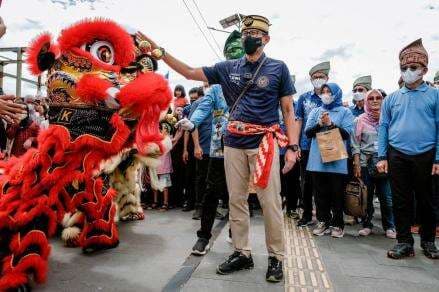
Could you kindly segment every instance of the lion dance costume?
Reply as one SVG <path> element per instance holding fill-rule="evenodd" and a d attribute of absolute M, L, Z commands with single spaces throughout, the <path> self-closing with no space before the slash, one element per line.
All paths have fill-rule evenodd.
<path fill-rule="evenodd" d="M 0 256 L 2 263 L 0 270 L 0 291 L 13 291 L 26 286 L 32 278 L 36 283 L 45 282 L 50 248 L 48 239 L 62 229 L 62 236 L 70 246 L 81 246 L 85 253 L 116 247 L 119 242 L 115 217 L 117 208 L 115 203 L 116 191 L 109 187 L 107 166 L 123 153 L 133 153 L 133 147 L 142 159 L 152 159 L 166 152 L 169 147 L 159 132 L 159 121 L 161 113 L 167 110 L 172 97 L 166 79 L 152 72 L 138 72 L 135 77 L 121 84 L 120 71 L 136 61 L 135 47 L 132 37 L 116 23 L 102 19 L 84 20 L 63 30 L 55 43 L 49 34 L 42 34 L 32 42 L 27 52 L 27 61 L 33 74 L 38 75 L 47 70 L 47 94 L 50 101 L 49 119 L 50 126 L 38 134 L 38 148 L 29 149 L 23 156 L 1 163 L 3 173 L 0 177 Z"/>

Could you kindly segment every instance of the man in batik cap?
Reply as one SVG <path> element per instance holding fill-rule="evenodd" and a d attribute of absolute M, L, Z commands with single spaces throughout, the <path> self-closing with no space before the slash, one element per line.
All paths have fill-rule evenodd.
<path fill-rule="evenodd" d="M 284 231 L 282 204 L 280 194 L 279 145 L 288 147 L 285 156 L 284 173 L 290 171 L 295 164 L 298 152 L 298 130 L 294 121 L 294 110 L 292 99 L 295 89 L 290 77 L 288 68 L 284 62 L 267 57 L 264 52 L 264 48 L 270 40 L 268 19 L 262 16 L 252 15 L 243 18 L 241 28 L 242 40 L 245 56 L 239 59 L 220 62 L 210 67 L 194 68 L 189 66 L 167 53 L 151 40 L 146 38 L 154 49 L 160 49 L 163 53 L 163 60 L 173 69 L 188 79 L 206 81 L 211 85 L 220 84 L 226 101 L 230 109 L 229 121 L 224 138 L 224 156 L 225 170 L 229 195 L 229 215 L 235 251 L 226 261 L 217 267 L 217 274 L 227 274 L 244 269 L 254 268 L 249 238 L 250 219 L 248 201 L 248 182 L 252 173 L 256 187 L 256 191 L 263 210 L 266 235 L 266 242 L 269 258 L 266 280 L 277 282 L 283 279 L 282 263 L 284 252 Z M 287 137 L 281 134 L 278 112 L 280 104 L 285 122 Z"/>
<path fill-rule="evenodd" d="M 301 129 L 300 142 L 301 154 L 301 158 L 300 162 L 304 171 L 307 165 L 310 146 L 310 139 L 305 134 L 304 130 L 309 114 L 313 109 L 321 106 L 322 102 L 320 98 L 321 90 L 322 86 L 328 82 L 330 69 L 330 62 L 326 61 L 318 64 L 312 67 L 309 72 L 310 80 L 313 86 L 313 90 L 307 92 L 301 95 L 298 100 L 296 110 L 296 120 Z M 312 224 L 312 211 L 313 209 L 312 188 L 313 190 L 311 177 L 309 172 L 305 171 L 302 179 L 304 180 L 304 185 L 302 197 L 303 199 L 303 207 L 304 211 L 301 218 L 298 222 L 298 226 L 304 227 Z"/>
<path fill-rule="evenodd" d="M 437 88 L 439 88 L 439 71 L 437 71 L 434 78 L 434 86 Z"/>
<path fill-rule="evenodd" d="M 351 110 L 354 116 L 357 117 L 363 113 L 364 113 L 364 99 L 367 92 L 368 91 L 372 89 L 372 79 L 370 75 L 366 76 L 362 76 L 356 79 L 353 84 L 353 98 L 354 106 L 351 107 Z"/>
<path fill-rule="evenodd" d="M 398 259 L 414 256 L 414 241 L 411 231 L 415 196 L 419 215 L 421 244 L 424 254 L 430 259 L 439 259 L 439 252 L 434 243 L 436 224 L 434 195 L 432 189 L 433 178 L 435 181 L 439 172 L 439 90 L 427 85 L 423 78 L 428 70 L 428 55 L 420 38 L 402 49 L 399 55 L 401 76 L 405 84 L 402 88 L 386 97 L 383 103 L 380 117 L 378 155 L 380 160 L 377 165 L 379 172 L 389 173 L 393 198 L 393 206 L 398 243 L 387 253 L 389 258 Z"/>

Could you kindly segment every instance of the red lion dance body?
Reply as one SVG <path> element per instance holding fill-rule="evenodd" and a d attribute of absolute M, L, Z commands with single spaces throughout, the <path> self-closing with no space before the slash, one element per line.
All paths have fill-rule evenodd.
<path fill-rule="evenodd" d="M 13 291 L 27 286 L 31 278 L 38 283 L 45 282 L 50 249 L 48 238 L 56 234 L 61 224 L 75 217 L 75 224 L 80 225 L 79 232 L 71 238 L 70 245 L 80 245 L 85 253 L 115 247 L 119 244 L 118 231 L 114 220 L 116 209 L 114 201 L 115 191 L 109 188 L 101 175 L 105 162 L 134 146 L 140 155 L 148 157 L 163 154 L 166 150 L 158 125 L 160 114 L 168 108 L 171 96 L 166 80 L 153 72 L 141 74 L 132 81 L 122 87 L 118 83 L 120 69 L 129 65 L 135 59 L 134 46 L 132 37 L 115 23 L 108 20 L 98 19 L 82 21 L 62 31 L 55 44 L 49 34 L 40 35 L 29 47 L 27 61 L 33 74 L 37 75 L 48 70 L 47 84 L 50 107 L 49 115 L 50 125 L 48 129 L 41 131 L 38 137 L 38 148 L 29 150 L 21 157 L 12 159 L 2 165 L 4 174 L 0 176 L 0 258 L 2 262 L 0 269 L 0 291 Z"/>

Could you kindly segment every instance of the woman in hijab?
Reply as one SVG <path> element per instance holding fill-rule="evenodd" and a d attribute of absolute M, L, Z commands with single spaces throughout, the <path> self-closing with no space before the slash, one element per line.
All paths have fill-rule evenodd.
<path fill-rule="evenodd" d="M 352 153 L 354 157 L 354 173 L 355 177 L 361 178 L 366 185 L 368 190 L 367 215 L 362 220 L 363 227 L 359 232 L 359 236 L 367 236 L 372 233 L 373 226 L 372 221 L 374 210 L 373 201 L 374 193 L 379 197 L 382 221 L 382 226 L 386 233 L 386 237 L 394 239 L 396 235 L 392 207 L 392 197 L 389 180 L 384 173 L 379 175 L 375 167 L 378 160 L 377 150 L 378 152 L 378 128 L 382 103 L 384 98 L 382 92 L 376 89 L 373 89 L 366 93 L 365 102 L 365 112 L 354 121 L 354 134 L 351 139 L 352 149 Z"/>
<path fill-rule="evenodd" d="M 338 128 L 346 147 L 346 143 L 353 131 L 353 123 L 354 117 L 349 108 L 344 107 L 342 101 L 342 91 L 338 85 L 334 83 L 328 83 L 323 86 L 320 97 L 323 105 L 312 110 L 307 121 L 305 128 L 305 134 L 312 139 L 307 169 L 312 175 L 314 189 L 315 193 L 317 217 L 319 222 L 313 232 L 313 234 L 319 236 L 327 234 L 331 234 L 332 237 L 339 238 L 343 237 L 344 233 L 343 208 L 344 203 L 343 198 L 345 181 L 345 177 L 348 172 L 347 159 L 324 163 L 317 143 L 316 133 Z"/>

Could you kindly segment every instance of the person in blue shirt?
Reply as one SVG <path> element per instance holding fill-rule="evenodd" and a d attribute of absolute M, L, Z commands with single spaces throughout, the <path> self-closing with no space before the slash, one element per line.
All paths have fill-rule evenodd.
<path fill-rule="evenodd" d="M 365 76 L 362 76 L 356 79 L 353 84 L 353 100 L 354 104 L 351 108 L 351 110 L 354 116 L 357 117 L 364 113 L 364 99 L 367 92 L 372 89 L 372 77 L 369 75 Z"/>
<path fill-rule="evenodd" d="M 282 262 L 284 253 L 284 225 L 280 190 L 279 159 L 277 143 L 266 143 L 270 147 L 259 155 L 258 147 L 263 147 L 261 140 L 272 142 L 271 135 L 275 135 L 282 144 L 290 144 L 284 158 L 286 162 L 283 171 L 288 172 L 295 164 L 298 152 L 298 131 L 294 122 L 294 110 L 291 100 L 295 90 L 290 78 L 289 70 L 284 62 L 266 57 L 264 47 L 270 42 L 268 18 L 256 15 L 248 15 L 243 18 L 241 28 L 242 42 L 246 55 L 239 59 L 220 62 L 211 67 L 193 68 L 178 60 L 144 35 L 144 39 L 150 43 L 152 48 L 161 50 L 165 62 L 173 69 L 188 79 L 198 80 L 221 85 L 225 99 L 230 109 L 230 121 L 224 139 L 224 158 L 229 198 L 229 215 L 235 251 L 228 259 L 217 267 L 217 274 L 228 274 L 239 270 L 254 268 L 249 239 L 249 230 L 248 183 L 252 174 L 259 186 L 255 188 L 263 210 L 264 216 L 267 248 L 269 256 L 266 280 L 276 282 L 283 280 Z M 281 106 L 287 131 L 288 140 L 280 134 L 278 111 L 279 103 Z M 262 163 L 256 166 L 256 159 Z"/>
<path fill-rule="evenodd" d="M 346 148 L 346 143 L 353 131 L 353 123 L 354 117 L 350 110 L 342 105 L 342 91 L 338 85 L 334 83 L 328 83 L 323 86 L 321 96 L 322 102 L 322 106 L 314 109 L 310 112 L 305 128 L 306 137 L 312 138 L 307 168 L 312 174 L 315 197 L 317 217 L 319 222 L 313 231 L 313 234 L 319 236 L 327 234 L 337 238 L 343 237 L 344 233 L 344 227 L 343 214 L 345 177 L 348 172 L 347 158 L 331 162 L 323 163 L 316 137 L 317 133 L 326 131 L 331 129 L 338 128 Z"/>
<path fill-rule="evenodd" d="M 383 103 L 379 128 L 378 151 L 379 161 L 377 167 L 379 171 L 389 173 L 393 198 L 393 208 L 398 242 L 387 254 L 389 258 L 398 259 L 414 255 L 414 241 L 411 230 L 414 206 L 414 196 L 416 196 L 417 209 L 419 213 L 421 246 L 425 255 L 432 259 L 439 259 L 439 252 L 434 243 L 436 226 L 435 210 L 436 204 L 432 184 L 439 172 L 439 91 L 427 85 L 423 79 L 428 70 L 428 54 L 422 44 L 422 40 L 418 39 L 401 50 L 399 55 L 401 74 L 404 84 L 402 88 L 386 97 Z"/>
<path fill-rule="evenodd" d="M 298 221 L 297 225 L 301 227 L 307 226 L 312 224 L 313 196 L 313 192 L 312 179 L 310 173 L 306 171 L 306 166 L 308 162 L 309 152 L 311 141 L 306 135 L 304 129 L 310 113 L 313 109 L 321 106 L 322 104 L 320 97 L 322 86 L 328 82 L 330 69 L 330 62 L 324 62 L 316 65 L 310 69 L 309 74 L 314 90 L 306 92 L 299 97 L 296 109 L 296 118 L 297 122 L 301 128 L 300 142 L 301 154 L 300 163 L 304 174 L 302 178 L 304 182 L 302 198 L 303 204 L 303 210 L 302 218 Z"/>

